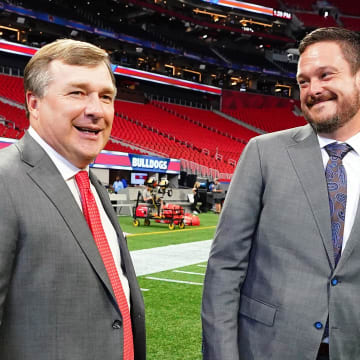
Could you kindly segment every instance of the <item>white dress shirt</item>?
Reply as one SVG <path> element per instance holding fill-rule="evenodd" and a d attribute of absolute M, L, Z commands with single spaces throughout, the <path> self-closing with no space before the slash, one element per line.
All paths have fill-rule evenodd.
<path fill-rule="evenodd" d="M 358 206 L 360 191 L 360 133 L 358 133 L 344 142 L 351 146 L 353 150 L 346 154 L 342 161 L 347 175 L 347 197 L 344 228 L 342 250 L 344 249 L 349 238 L 351 230 L 353 226 Z M 326 138 L 318 135 L 319 143 L 320 144 L 324 168 L 325 170 L 329 157 L 329 156 L 325 149 L 325 146 L 336 141 L 336 140 Z"/>
<path fill-rule="evenodd" d="M 89 166 L 85 169 L 79 169 L 58 153 L 38 135 L 36 131 L 31 126 L 28 131 L 29 135 L 41 146 L 51 159 L 59 171 L 74 197 L 82 212 L 80 193 L 75 180 L 75 175 L 81 170 L 89 171 Z M 95 198 L 100 214 L 101 221 L 113 256 L 126 298 L 130 308 L 130 291 L 128 281 L 121 268 L 121 262 L 120 249 L 116 232 L 104 209 L 95 187 L 90 183 L 91 190 Z"/>

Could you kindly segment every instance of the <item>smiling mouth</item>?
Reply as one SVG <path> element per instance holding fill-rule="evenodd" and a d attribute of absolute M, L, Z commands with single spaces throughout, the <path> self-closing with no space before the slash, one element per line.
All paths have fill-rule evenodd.
<path fill-rule="evenodd" d="M 324 96 L 316 98 L 314 98 L 310 99 L 307 103 L 307 107 L 310 109 L 315 105 L 330 101 L 334 100 L 338 97 L 329 95 L 328 96 Z"/>
<path fill-rule="evenodd" d="M 81 132 L 87 133 L 98 134 L 101 130 L 98 129 L 98 130 L 86 128 L 84 127 L 75 126 L 76 129 Z"/>
<path fill-rule="evenodd" d="M 308 105 L 309 108 L 311 108 L 316 105 L 321 104 L 330 100 L 320 100 L 322 101 L 317 101 L 313 103 L 309 104 Z"/>

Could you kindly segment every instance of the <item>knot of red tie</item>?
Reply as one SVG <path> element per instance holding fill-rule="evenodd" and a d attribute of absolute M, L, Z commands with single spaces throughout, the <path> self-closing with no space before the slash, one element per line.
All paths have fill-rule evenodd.
<path fill-rule="evenodd" d="M 83 171 L 79 171 L 75 176 L 75 179 L 78 185 L 79 189 L 81 188 L 86 190 L 90 189 L 90 184 L 89 177 L 87 171 L 81 170 Z"/>

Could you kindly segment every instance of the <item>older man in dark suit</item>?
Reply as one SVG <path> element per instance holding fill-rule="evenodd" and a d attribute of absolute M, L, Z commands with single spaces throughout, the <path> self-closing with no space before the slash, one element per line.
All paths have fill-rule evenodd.
<path fill-rule="evenodd" d="M 0 197 L 1 201 L 0 232 L 0 359 L 5 360 L 90 360 L 134 360 L 145 360 L 144 305 L 126 243 L 105 189 L 87 167 L 104 147 L 110 135 L 114 114 L 115 82 L 106 52 L 90 44 L 66 39 L 49 44 L 37 52 L 27 65 L 24 78 L 27 110 L 31 128 L 19 142 L 2 151 L 0 157 Z"/>

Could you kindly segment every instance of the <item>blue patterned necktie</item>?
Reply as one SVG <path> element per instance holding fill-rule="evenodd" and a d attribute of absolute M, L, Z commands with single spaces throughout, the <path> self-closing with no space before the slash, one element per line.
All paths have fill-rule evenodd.
<path fill-rule="evenodd" d="M 353 148 L 345 143 L 332 143 L 324 147 L 329 155 L 329 160 L 327 164 L 325 172 L 328 188 L 330 210 L 332 238 L 334 253 L 335 263 L 336 266 L 340 258 L 343 240 L 344 225 L 347 195 L 347 181 L 346 172 L 342 162 L 342 160 L 347 153 Z"/>

